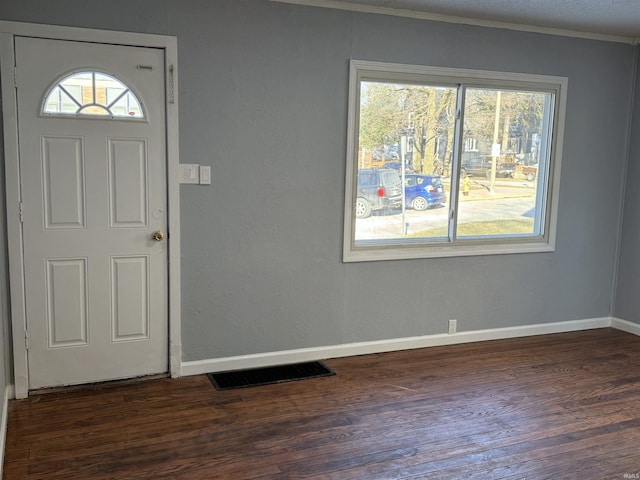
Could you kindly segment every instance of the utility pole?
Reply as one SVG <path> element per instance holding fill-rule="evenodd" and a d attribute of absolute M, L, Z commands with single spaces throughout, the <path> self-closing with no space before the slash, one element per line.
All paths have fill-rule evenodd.
<path fill-rule="evenodd" d="M 495 193 L 495 185 L 496 173 L 497 161 L 500 154 L 500 145 L 498 142 L 500 133 L 499 130 L 500 113 L 501 103 L 501 91 L 497 91 L 496 102 L 494 129 L 492 152 L 491 170 L 490 179 L 490 185 L 489 189 L 490 193 Z"/>
<path fill-rule="evenodd" d="M 426 132 L 426 127 L 423 125 L 421 129 L 421 142 L 420 146 L 421 150 L 420 155 L 420 173 L 424 173 L 424 164 L 427 139 Z"/>
<path fill-rule="evenodd" d="M 407 236 L 409 224 L 406 221 L 406 207 L 405 202 L 406 192 L 405 194 L 407 158 L 411 158 L 412 163 L 411 164 L 413 168 L 414 139 L 415 129 L 412 124 L 413 113 L 409 113 L 408 122 L 408 126 L 401 131 L 400 153 L 402 192 L 402 235 Z"/>

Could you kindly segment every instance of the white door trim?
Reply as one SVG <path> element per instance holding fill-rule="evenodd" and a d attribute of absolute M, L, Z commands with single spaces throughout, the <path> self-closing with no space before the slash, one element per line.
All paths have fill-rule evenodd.
<path fill-rule="evenodd" d="M 169 369 L 172 377 L 180 376 L 182 350 L 181 343 L 180 238 L 179 165 L 178 116 L 177 38 L 170 36 L 111 31 L 0 21 L 0 66 L 5 157 L 5 185 L 7 220 L 7 240 L 8 248 L 14 382 L 16 399 L 28 397 L 28 374 L 27 351 L 25 340 L 26 320 L 22 241 L 22 232 L 19 213 L 21 195 L 19 166 L 17 101 L 14 80 L 14 36 L 22 36 L 157 48 L 163 49 L 167 68 L 166 75 L 167 155 L 168 255 Z"/>

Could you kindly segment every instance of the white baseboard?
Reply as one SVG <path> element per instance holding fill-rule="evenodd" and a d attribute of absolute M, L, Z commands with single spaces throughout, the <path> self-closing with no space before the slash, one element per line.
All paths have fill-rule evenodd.
<path fill-rule="evenodd" d="M 4 457 L 6 441 L 7 432 L 8 416 L 8 409 L 9 399 L 14 398 L 14 389 L 13 385 L 7 385 L 5 388 L 2 407 L 1 409 L 0 426 L 0 479 L 4 478 L 3 477 L 3 473 Z"/>
<path fill-rule="evenodd" d="M 640 324 L 617 318 L 613 317 L 611 320 L 611 326 L 616 329 L 640 336 Z"/>
<path fill-rule="evenodd" d="M 452 335 L 440 334 L 374 341 L 271 352 L 185 362 L 181 363 L 181 374 L 186 376 L 207 373 L 253 368 L 359 355 L 464 343 L 538 335 L 611 327 L 613 320 L 609 317 L 596 318 L 532 325 L 461 332 Z M 638 330 L 640 335 L 640 325 L 635 325 Z"/>

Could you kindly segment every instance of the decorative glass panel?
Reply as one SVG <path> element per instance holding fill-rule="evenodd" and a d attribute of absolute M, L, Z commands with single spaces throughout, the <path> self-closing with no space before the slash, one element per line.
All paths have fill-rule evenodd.
<path fill-rule="evenodd" d="M 43 113 L 55 115 L 76 115 L 106 117 L 129 118 L 139 119 L 144 117 L 141 103 L 130 89 L 120 81 L 105 73 L 90 71 L 83 71 L 74 73 L 64 78 L 53 87 L 46 96 Z"/>

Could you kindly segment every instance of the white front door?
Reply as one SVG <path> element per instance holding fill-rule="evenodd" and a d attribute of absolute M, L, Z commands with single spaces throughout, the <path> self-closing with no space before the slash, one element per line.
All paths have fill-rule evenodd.
<path fill-rule="evenodd" d="M 166 372 L 168 368 L 167 238 L 160 238 L 166 230 L 166 138 L 164 52 L 159 49 L 20 37 L 15 38 L 24 270 L 25 304 L 28 340 L 29 389 L 124 378 Z"/>

